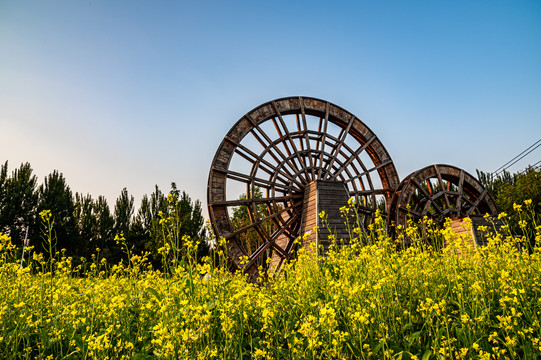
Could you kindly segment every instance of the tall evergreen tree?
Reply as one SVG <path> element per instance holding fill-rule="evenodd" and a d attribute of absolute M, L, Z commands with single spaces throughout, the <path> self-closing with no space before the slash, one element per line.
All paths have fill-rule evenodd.
<path fill-rule="evenodd" d="M 532 200 L 532 205 L 536 214 L 541 214 L 541 168 L 536 168 L 530 167 L 521 172 L 513 174 L 505 171 L 501 174 L 497 176 L 477 170 L 477 174 L 480 181 L 489 191 L 493 197 L 500 211 L 504 211 L 508 214 L 514 212 L 514 204 L 522 204 L 526 200 Z"/>
<path fill-rule="evenodd" d="M 6 199 L 6 186 L 7 176 L 8 162 L 6 161 L 0 168 L 0 221 L 1 221 L 4 207 L 6 203 L 5 201 Z M 3 229 L 3 227 L 1 222 L 0 223 L 0 233 Z"/>
<path fill-rule="evenodd" d="M 209 246 L 205 240 L 204 217 L 203 219 L 201 204 L 197 199 L 194 203 L 185 191 L 180 192 L 177 188 L 174 182 L 171 185 L 170 197 L 172 195 L 173 202 L 169 202 L 169 209 L 163 216 L 172 216 L 177 218 L 180 220 L 179 231 L 182 235 L 186 235 L 195 240 L 200 240 L 199 256 L 206 256 L 209 252 Z"/>
<path fill-rule="evenodd" d="M 106 258 L 110 258 L 112 255 L 116 246 L 114 239 L 114 226 L 115 222 L 110 210 L 110 208 L 104 196 L 99 196 L 93 203 L 93 212 L 96 222 L 95 236 L 94 236 L 89 244 L 89 250 L 93 251 L 97 248 L 103 249 L 103 253 Z"/>
<path fill-rule="evenodd" d="M 36 188 L 37 180 L 36 176 L 32 174 L 32 169 L 29 163 L 22 164 L 19 168 L 14 170 L 11 176 L 7 178 L 7 161 L 0 170 L 0 181 L 2 184 L 0 188 L 0 232 L 9 234 L 15 244 L 19 244 L 24 238 L 27 227 L 29 228 L 29 239 L 35 238 L 38 233 L 36 230 L 36 215 L 37 197 Z"/>
<path fill-rule="evenodd" d="M 80 254 L 87 257 L 89 244 L 94 243 L 97 235 L 97 219 L 94 213 L 94 202 L 90 194 L 84 196 L 76 192 L 75 197 L 75 211 L 74 215 L 77 227 L 77 240 Z"/>
<path fill-rule="evenodd" d="M 126 238 L 135 251 L 148 251 L 150 254 L 150 258 L 154 265 L 159 267 L 161 264 L 161 256 L 157 250 L 164 245 L 163 233 L 162 230 L 166 232 L 173 229 L 161 229 L 165 225 L 160 224 L 160 220 L 170 218 L 167 227 L 174 227 L 174 232 L 181 238 L 185 235 L 190 237 L 194 240 L 200 240 L 199 257 L 209 254 L 209 247 L 205 240 L 205 235 L 203 226 L 204 222 L 201 205 L 199 201 L 193 202 L 189 196 L 183 191 L 178 190 L 175 183 L 171 183 L 171 188 L 170 195 L 166 197 L 160 189 L 155 185 L 155 191 L 148 197 L 146 194 L 142 199 L 140 207 L 130 229 L 130 236 Z"/>
<path fill-rule="evenodd" d="M 128 194 L 127 188 L 124 188 L 121 193 L 121 194 L 117 199 L 115 204 L 114 215 L 114 229 L 115 235 L 123 234 L 127 238 L 129 234 L 133 219 L 134 211 L 134 198 Z"/>
<path fill-rule="evenodd" d="M 152 227 L 153 215 L 151 211 L 149 197 L 145 194 L 142 199 L 140 208 L 139 209 L 132 224 L 130 232 L 131 234 L 130 238 L 132 247 L 133 247 L 134 251 L 140 253 L 144 251 L 147 245 L 151 241 Z"/>
<path fill-rule="evenodd" d="M 43 184 L 39 187 L 38 192 L 39 196 L 38 213 L 44 210 L 50 210 L 54 220 L 54 227 L 57 238 L 57 250 L 66 249 L 68 254 L 74 256 L 79 256 L 84 254 L 86 247 L 78 243 L 77 232 L 77 225 L 75 219 L 75 206 L 72 193 L 63 175 L 55 170 L 46 177 Z"/>
<path fill-rule="evenodd" d="M 166 211 L 166 197 L 156 184 L 155 189 L 149 198 L 145 193 L 142 199 L 140 207 L 132 227 L 132 239 L 134 250 L 141 252 L 147 250 L 150 254 L 150 258 L 155 266 L 159 266 L 161 262 L 157 249 L 163 244 L 160 238 L 159 213 Z"/>

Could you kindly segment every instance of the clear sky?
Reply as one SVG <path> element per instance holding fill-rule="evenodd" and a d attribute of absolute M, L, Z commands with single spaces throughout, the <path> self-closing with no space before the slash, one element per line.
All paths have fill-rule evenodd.
<path fill-rule="evenodd" d="M 280 97 L 301 95 L 326 99 L 352 112 L 373 130 L 390 153 L 401 177 L 432 163 L 449 163 L 474 174 L 476 168 L 491 173 L 541 137 L 541 1 L 188 1 L 54 0 L 48 1 L 0 0 L 0 162 L 8 160 L 10 171 L 28 160 L 41 181 L 55 168 L 64 174 L 72 191 L 107 196 L 111 205 L 125 186 L 138 204 L 142 195 L 151 193 L 156 183 L 166 192 L 172 182 L 206 207 L 206 185 L 211 160 L 224 135 L 241 116 L 258 105 Z M 541 160 L 541 147 L 509 170 L 516 171 Z"/>

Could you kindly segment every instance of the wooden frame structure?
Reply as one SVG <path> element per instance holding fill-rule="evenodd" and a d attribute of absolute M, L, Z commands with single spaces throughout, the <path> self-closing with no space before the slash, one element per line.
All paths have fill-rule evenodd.
<path fill-rule="evenodd" d="M 275 255 L 283 261 L 290 259 L 294 246 L 294 240 L 299 236 L 303 219 L 304 188 L 314 181 L 322 180 L 339 181 L 343 183 L 349 197 L 353 197 L 360 211 L 369 223 L 373 219 L 379 198 L 389 201 L 400 180 L 390 156 L 375 134 L 359 119 L 347 111 L 327 101 L 305 97 L 290 97 L 267 102 L 244 115 L 230 130 L 218 148 L 210 170 L 208 186 L 208 203 L 209 215 L 217 236 L 223 236 L 229 243 L 229 253 L 233 264 L 255 274 L 259 266 L 264 266 L 267 259 Z M 232 207 L 246 206 L 250 223 L 236 229 L 231 222 Z M 246 199 L 228 199 L 228 187 L 233 187 L 240 183 L 245 187 Z M 255 246 L 248 247 L 240 238 L 249 231 L 256 234 Z M 243 164 L 234 169 L 233 163 L 243 159 Z M 262 196 L 257 198 L 258 190 L 262 191 Z"/>
<path fill-rule="evenodd" d="M 375 134 L 355 115 L 327 101 L 308 97 L 288 97 L 267 102 L 255 108 L 240 118 L 227 134 L 219 146 L 210 169 L 207 192 L 209 214 L 216 236 L 225 238 L 228 242 L 228 253 L 234 267 L 242 268 L 255 279 L 261 269 L 278 268 L 294 254 L 297 238 L 320 224 L 319 213 L 326 208 L 327 220 L 340 235 L 343 222 L 338 210 L 348 199 L 352 199 L 362 224 L 367 225 L 373 221 L 377 208 L 383 206 L 392 224 L 403 224 L 407 212 L 415 217 L 427 215 L 440 220 L 447 216 L 462 216 L 486 211 L 497 213 L 492 199 L 474 178 L 462 170 L 446 165 L 436 165 L 419 170 L 400 182 L 395 166 L 388 152 Z M 325 234 L 314 234 L 309 235 L 307 242 L 325 246 Z M 242 189 L 244 196 L 240 198 L 232 194 L 231 189 Z M 239 222 L 238 209 L 243 211 L 243 221 Z M 435 179 L 442 190 L 436 192 Z"/>

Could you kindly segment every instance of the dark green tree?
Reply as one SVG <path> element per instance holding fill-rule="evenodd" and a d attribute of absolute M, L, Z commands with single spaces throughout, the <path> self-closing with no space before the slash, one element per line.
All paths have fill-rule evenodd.
<path fill-rule="evenodd" d="M 36 217 L 37 195 L 36 190 L 37 180 L 36 176 L 32 174 L 32 169 L 29 163 L 22 164 L 19 168 L 14 170 L 11 176 L 7 178 L 7 171 L 8 163 L 6 162 L 0 170 L 0 232 L 10 235 L 14 244 L 20 244 L 26 233 L 26 229 L 29 228 L 28 239 L 34 239 L 39 233 L 36 229 Z"/>
<path fill-rule="evenodd" d="M 496 176 L 481 171 L 477 171 L 478 177 L 483 186 L 487 188 L 491 194 L 500 212 L 504 212 L 509 216 L 505 218 L 510 230 L 513 235 L 523 235 L 530 239 L 530 245 L 534 246 L 537 241 L 535 235 L 537 231 L 537 227 L 541 222 L 541 168 L 536 168 L 530 167 L 521 172 L 513 174 L 506 172 Z"/>
<path fill-rule="evenodd" d="M 171 185 L 171 191 L 165 201 L 164 210 L 159 211 L 159 215 L 154 221 L 154 226 L 157 230 L 154 237 L 155 240 L 154 245 L 158 247 L 163 246 L 161 219 L 171 219 L 168 226 L 175 227 L 174 232 L 181 237 L 185 235 L 196 241 L 200 242 L 198 254 L 199 259 L 209 254 L 209 245 L 205 239 L 204 219 L 202 215 L 201 203 L 197 199 L 194 203 L 186 192 L 178 190 L 174 181 Z"/>
<path fill-rule="evenodd" d="M 202 213 L 201 203 L 197 199 L 194 203 L 186 192 L 183 191 L 178 198 L 177 207 L 180 216 L 183 233 L 193 238 L 200 239 L 204 238 L 204 227 L 203 229 L 204 220 Z M 175 183 L 172 183 L 172 189 L 171 193 L 177 191 Z"/>
<path fill-rule="evenodd" d="M 133 196 L 129 195 L 127 190 L 125 187 L 116 201 L 114 211 L 114 231 L 115 235 L 125 234 L 123 235 L 128 238 L 133 219 L 134 211 L 134 200 Z"/>
<path fill-rule="evenodd" d="M 75 197 L 75 211 L 74 215 L 77 226 L 77 240 L 81 255 L 88 256 L 88 246 L 95 242 L 97 226 L 97 219 L 94 213 L 94 203 L 92 197 L 88 194 L 85 196 L 76 192 Z"/>
<path fill-rule="evenodd" d="M 147 243 L 151 240 L 152 220 L 152 213 L 151 213 L 149 200 L 147 195 L 145 194 L 142 199 L 140 207 L 134 219 L 130 230 L 131 236 L 131 245 L 134 252 L 139 253 L 143 252 Z"/>
<path fill-rule="evenodd" d="M 6 203 L 6 184 L 7 178 L 8 162 L 6 161 L 0 168 L 0 220 L 1 222 L 2 216 L 3 212 L 4 213 L 3 209 Z M 0 222 L 0 232 L 3 230 L 3 223 Z"/>
<path fill-rule="evenodd" d="M 123 236 L 131 247 L 133 243 L 131 230 L 134 213 L 134 197 L 129 194 L 125 187 L 115 202 L 113 218 L 114 219 L 113 234 L 113 239 L 117 236 Z M 107 255 L 108 260 L 116 263 L 124 258 L 124 249 L 122 245 L 115 242 L 115 244 L 107 247 L 108 252 Z"/>
<path fill-rule="evenodd" d="M 81 256 L 85 254 L 86 246 L 79 244 L 78 239 L 77 223 L 75 216 L 75 206 L 72 192 L 63 175 L 56 170 L 45 178 L 43 184 L 38 187 L 38 207 L 37 211 L 38 215 L 42 210 L 50 210 L 54 221 L 54 228 L 57 239 L 56 250 L 66 249 L 68 255 L 75 256 Z"/>
<path fill-rule="evenodd" d="M 526 200 L 532 200 L 532 204 L 536 213 L 541 214 L 541 168 L 536 168 L 530 167 L 520 173 L 511 174 L 506 171 L 497 176 L 477 170 L 478 179 L 484 187 L 488 189 L 500 211 L 503 211 L 509 214 L 513 212 L 513 204 L 521 204 Z"/>
<path fill-rule="evenodd" d="M 142 199 L 141 204 L 134 221 L 131 229 L 134 251 L 139 252 L 147 251 L 151 254 L 150 258 L 154 265 L 159 265 L 160 261 L 157 251 L 159 247 L 158 237 L 159 233 L 159 213 L 166 210 L 166 197 L 156 184 L 155 189 L 150 197 L 145 194 Z"/>
<path fill-rule="evenodd" d="M 103 254 L 107 259 L 111 258 L 116 248 L 116 244 L 114 241 L 114 228 L 115 222 L 110 210 L 110 208 L 104 196 L 100 196 L 93 202 L 92 211 L 95 218 L 95 225 L 94 234 L 89 245 L 89 250 L 94 252 L 97 247 L 103 250 Z"/>

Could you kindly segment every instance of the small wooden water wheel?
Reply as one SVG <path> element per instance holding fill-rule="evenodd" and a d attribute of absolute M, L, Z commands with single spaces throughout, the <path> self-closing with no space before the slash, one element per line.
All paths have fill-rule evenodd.
<path fill-rule="evenodd" d="M 363 220 L 368 223 L 373 219 L 378 204 L 384 202 L 388 204 L 394 191 L 399 184 L 399 179 L 394 165 L 389 155 L 375 134 L 361 121 L 351 113 L 327 101 L 305 97 L 289 97 L 268 102 L 259 106 L 240 118 L 224 138 L 217 151 L 211 166 L 208 183 L 208 206 L 209 214 L 216 236 L 225 238 L 228 242 L 228 254 L 234 266 L 245 269 L 254 279 L 258 272 L 258 268 L 280 267 L 283 261 L 290 259 L 295 249 L 294 240 L 320 224 L 319 213 L 325 210 L 330 227 L 344 224 L 338 210 L 352 197 Z M 319 243 L 317 231 L 306 241 Z"/>
<path fill-rule="evenodd" d="M 388 222 L 391 228 L 400 225 L 406 228 L 408 217 L 417 222 L 426 216 L 434 221 L 438 226 L 442 227 L 446 218 L 456 219 L 459 223 L 463 218 L 469 217 L 483 223 L 482 219 L 485 214 L 496 215 L 498 211 L 494 202 L 487 190 L 475 178 L 465 171 L 456 167 L 448 165 L 432 165 L 416 171 L 409 175 L 400 183 L 393 196 L 388 215 Z"/>

